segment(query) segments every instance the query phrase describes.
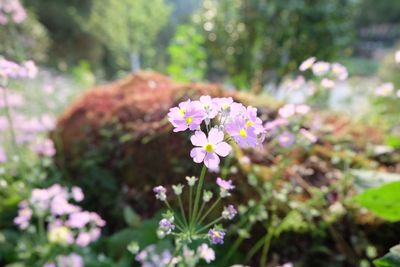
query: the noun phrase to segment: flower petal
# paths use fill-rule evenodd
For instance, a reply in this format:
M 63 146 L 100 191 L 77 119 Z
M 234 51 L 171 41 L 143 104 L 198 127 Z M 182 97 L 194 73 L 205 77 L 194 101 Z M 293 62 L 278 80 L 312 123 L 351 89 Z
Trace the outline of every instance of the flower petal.
M 221 142 L 217 144 L 215 148 L 215 152 L 220 156 L 222 157 L 226 157 L 231 151 L 232 149 L 230 145 L 228 143 L 224 142 Z
M 190 155 L 193 159 L 193 161 L 197 163 L 201 163 L 204 159 L 206 155 L 206 153 L 202 148 L 196 147 L 191 150 Z
M 210 169 L 217 169 L 219 165 L 220 161 L 219 157 L 214 153 L 207 153 L 204 159 L 204 162 L 207 168 L 208 167 Z
M 209 133 L 208 137 L 208 141 L 213 144 L 217 144 L 223 141 L 224 137 L 224 133 L 216 128 L 212 128 Z
M 200 147 L 204 146 L 207 142 L 207 138 L 204 132 L 200 131 L 196 131 L 194 135 L 192 135 L 190 139 L 193 145 L 196 146 L 200 146 Z

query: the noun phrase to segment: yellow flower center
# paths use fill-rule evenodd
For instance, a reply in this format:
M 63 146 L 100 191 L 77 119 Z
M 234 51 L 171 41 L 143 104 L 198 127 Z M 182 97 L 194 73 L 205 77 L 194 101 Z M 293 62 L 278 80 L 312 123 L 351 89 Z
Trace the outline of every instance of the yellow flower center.
M 204 147 L 205 151 L 209 153 L 212 153 L 214 151 L 214 147 L 213 144 L 207 143 Z
M 222 105 L 222 109 L 226 110 L 227 109 L 229 108 L 229 104 L 225 103 Z
M 242 138 L 246 138 L 247 137 L 247 133 L 245 129 L 241 129 L 239 133 Z
M 184 116 L 186 112 L 186 109 L 184 108 L 180 108 L 179 110 L 179 114 L 182 116 Z
M 246 123 L 246 126 L 249 127 L 253 126 L 254 123 L 252 121 L 248 120 Z
M 190 117 L 187 117 L 185 121 L 188 126 L 193 120 L 192 116 L 188 116 Z

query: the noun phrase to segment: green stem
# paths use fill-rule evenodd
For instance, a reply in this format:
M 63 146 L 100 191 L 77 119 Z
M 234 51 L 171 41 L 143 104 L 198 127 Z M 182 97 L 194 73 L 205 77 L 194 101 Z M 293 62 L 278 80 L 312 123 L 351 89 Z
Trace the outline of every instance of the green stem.
M 192 214 L 192 206 L 193 190 L 193 186 L 190 186 L 189 201 L 189 216 L 190 224 L 191 226 Z
M 223 217 L 219 217 L 219 218 L 213 221 L 201 228 L 197 231 L 195 231 L 200 233 L 204 230 L 217 223 L 223 219 Z
M 205 165 L 203 165 L 199 179 L 199 183 L 198 183 L 196 192 L 194 205 L 193 212 L 191 220 L 191 226 L 193 227 L 195 222 L 195 218 L 196 218 L 199 207 L 199 203 L 203 185 L 206 172 L 207 168 Z
M 217 205 L 220 202 L 221 198 L 220 196 L 215 203 L 214 201 L 214 203 L 201 218 L 198 222 L 199 224 L 205 220 L 205 219 Z
M 225 257 L 224 256 L 223 262 L 226 264 L 228 261 L 237 250 L 240 245 L 244 239 L 244 237 L 240 236 L 235 240 L 235 241 L 233 245 L 230 248 L 228 252 Z
M 262 267 L 266 266 L 267 258 L 271 242 L 272 238 L 274 234 L 274 232 L 272 228 L 270 228 L 265 239 L 265 241 L 261 257 L 260 262 L 260 267 Z
M 3 95 L 3 99 L 4 103 L 5 113 L 8 123 L 9 132 L 11 136 L 11 142 L 13 147 L 14 153 L 18 156 L 19 156 L 18 143 L 17 145 L 16 135 L 12 118 L 11 114 L 11 110 L 9 105 L 8 96 L 7 92 L 6 83 L 2 83 L 3 91 L 2 89 Z
M 188 224 L 187 220 L 183 206 L 180 194 L 178 197 L 178 200 L 180 208 L 184 222 L 186 228 L 188 225 Z
M 183 227 L 184 225 L 178 216 L 174 216 L 174 217 L 176 220 L 176 221 L 175 225 L 181 230 L 185 227 Z M 176 213 L 172 208 L 167 200 L 164 201 L 164 202 L 169 210 L 175 215 L 176 215 Z
M 195 219 L 197 222 L 199 220 L 201 216 L 205 206 L 206 202 L 203 201 L 200 209 L 196 218 Z
M 39 216 L 38 219 L 38 228 L 39 240 L 43 241 L 44 243 L 45 241 L 45 237 L 44 222 L 44 218 L 41 216 Z

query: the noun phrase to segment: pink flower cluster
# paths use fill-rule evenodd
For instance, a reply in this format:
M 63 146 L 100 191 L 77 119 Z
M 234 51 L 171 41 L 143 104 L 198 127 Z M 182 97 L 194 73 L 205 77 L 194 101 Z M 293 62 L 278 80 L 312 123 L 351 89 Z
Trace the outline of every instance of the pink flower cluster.
M 25 79 L 27 78 L 32 79 L 36 77 L 38 73 L 38 69 L 36 65 L 33 61 L 27 61 L 23 62 L 20 64 L 18 64 L 12 61 L 7 60 L 3 58 L 0 58 L 0 77 L 3 78 L 16 78 Z
M 33 216 L 45 218 L 48 228 L 49 240 L 51 236 L 58 238 L 62 232 L 62 237 L 67 244 L 75 243 L 79 246 L 84 247 L 99 238 L 101 234 L 101 227 L 105 227 L 105 221 L 96 213 L 83 210 L 78 206 L 69 201 L 79 202 L 84 199 L 84 195 L 82 191 L 79 187 L 74 187 L 70 190 L 57 184 L 48 188 L 42 189 L 33 189 L 29 199 L 21 202 L 19 206 L 18 216 L 14 219 L 14 223 L 18 225 L 20 229 L 24 230 L 28 228 L 31 220 Z
M 214 170 L 218 168 L 220 161 L 219 157 L 225 157 L 231 152 L 232 148 L 226 141 L 229 137 L 241 147 L 255 147 L 261 144 L 264 140 L 265 132 L 261 119 L 257 117 L 257 109 L 251 106 L 246 107 L 240 103 L 234 102 L 231 97 L 223 98 L 212 98 L 209 96 L 203 96 L 197 101 L 189 100 L 182 102 L 176 107 L 171 108 L 168 114 L 168 119 L 174 127 L 174 132 L 188 131 L 195 131 L 191 138 L 191 142 L 196 147 L 191 150 L 190 155 L 196 163 L 203 163 L 210 169 Z
M 320 85 L 325 88 L 333 88 L 336 81 L 342 81 L 348 79 L 348 72 L 346 67 L 341 64 L 336 62 L 332 63 L 327 62 L 323 61 L 318 61 L 315 57 L 311 57 L 302 62 L 299 68 L 300 71 L 304 72 L 310 69 L 315 76 L 321 79 L 320 81 Z
M 57 256 L 56 261 L 56 263 L 52 262 L 48 262 L 43 265 L 43 267 L 82 267 L 84 266 L 84 262 L 82 257 L 80 255 L 75 253 L 72 253 L 68 255 L 61 255 Z
M 310 107 L 307 105 L 303 105 L 287 104 L 278 110 L 278 117 L 274 120 L 266 123 L 265 128 L 270 136 L 276 136 L 279 144 L 283 147 L 288 147 L 293 145 L 296 141 L 296 136 L 300 137 L 308 143 L 314 143 L 317 141 L 317 137 L 308 130 L 304 128 L 292 127 L 299 123 L 296 121 L 302 120 L 302 117 L 306 115 L 310 111 Z
M 25 10 L 21 4 L 19 0 L 0 0 L 0 23 L 1 25 L 5 25 L 9 23 L 11 18 L 11 21 L 18 24 L 22 22 L 26 19 L 27 15 Z

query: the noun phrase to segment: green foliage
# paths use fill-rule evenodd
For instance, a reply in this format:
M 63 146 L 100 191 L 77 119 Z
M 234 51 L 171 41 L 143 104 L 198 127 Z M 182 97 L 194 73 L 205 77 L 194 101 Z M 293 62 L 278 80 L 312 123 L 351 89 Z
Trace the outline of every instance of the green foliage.
M 396 267 L 400 266 L 400 245 L 398 245 L 394 247 L 389 250 L 391 251 L 381 258 L 378 259 L 374 261 L 375 266 L 378 267 Z
M 400 182 L 392 182 L 394 183 L 389 183 L 377 188 L 368 189 L 361 194 L 355 197 L 355 201 L 361 205 L 365 207 L 378 216 L 392 222 L 400 221 Z
M 93 1 L 89 21 L 88 30 L 96 36 L 102 43 L 116 58 L 116 64 L 121 67 L 125 67 L 129 66 L 129 58 L 132 53 L 138 53 L 143 56 L 144 55 L 150 56 L 155 53 L 149 51 L 155 39 L 170 15 L 171 9 L 163 0 L 155 0 L 151 1 L 143 0 L 121 0 L 117 1 L 113 0 L 104 0 L 102 1 Z
M 7 25 L 2 25 L 0 32 L 0 54 L 9 59 L 21 60 L 22 59 L 31 59 L 37 62 L 42 62 L 47 59 L 47 52 L 50 42 L 46 28 L 39 22 L 35 14 L 31 12 L 29 12 L 26 20 L 20 24 L 15 24 L 11 23 Z
M 352 41 L 352 16 L 356 1 L 348 0 L 277 0 L 271 1 L 263 0 L 259 1 L 253 0 L 224 0 L 220 1 L 212 0 L 206 0 L 200 21 L 208 40 L 206 44 L 211 64 L 211 71 L 226 71 L 232 77 L 235 84 L 251 84 L 257 81 L 264 81 L 267 77 L 277 79 L 287 72 L 295 70 L 304 59 L 310 56 L 316 56 L 321 59 L 329 60 L 343 50 Z
M 206 68 L 206 52 L 204 48 L 205 39 L 194 25 L 182 25 L 177 28 L 176 33 L 171 45 L 168 47 L 168 51 L 170 58 L 170 63 L 167 68 L 167 71 L 174 79 L 185 82 L 195 80 L 201 80 L 204 76 Z

